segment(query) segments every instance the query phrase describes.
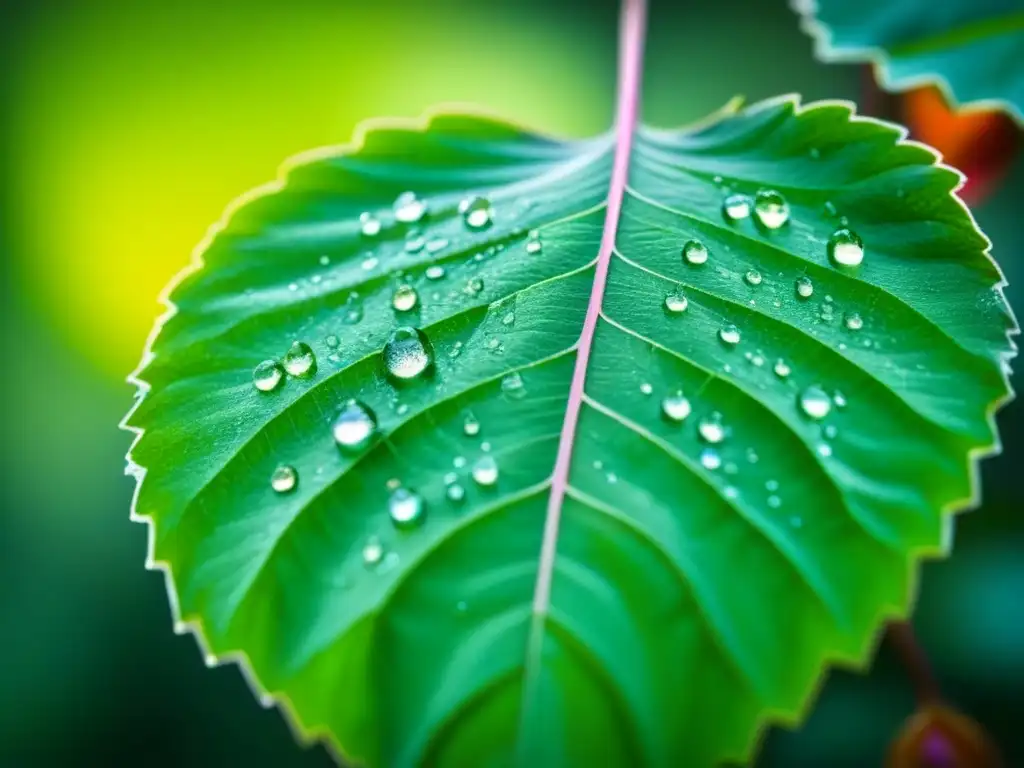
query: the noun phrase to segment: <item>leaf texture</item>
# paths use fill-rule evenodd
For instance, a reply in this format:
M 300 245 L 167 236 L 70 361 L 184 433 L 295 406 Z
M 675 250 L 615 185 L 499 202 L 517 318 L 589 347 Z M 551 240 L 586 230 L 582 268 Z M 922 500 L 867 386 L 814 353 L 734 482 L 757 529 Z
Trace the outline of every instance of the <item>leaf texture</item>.
M 353 147 L 313 153 L 289 163 L 279 182 L 239 201 L 201 247 L 202 267 L 190 270 L 169 293 L 175 309 L 156 331 L 137 378 L 141 394 L 125 425 L 138 433 L 129 464 L 140 480 L 133 514 L 151 523 L 151 564 L 165 568 L 180 629 L 194 628 L 211 657 L 240 659 L 258 691 L 281 701 L 302 735 L 327 740 L 344 758 L 372 765 L 711 765 L 749 758 L 766 721 L 796 722 L 828 662 L 865 663 L 883 618 L 907 615 L 919 559 L 948 549 L 952 513 L 975 500 L 974 458 L 998 446 L 991 414 L 1009 394 L 1006 376 L 1014 325 L 988 245 L 953 192 L 962 179 L 893 126 L 856 117 L 848 104 L 781 98 L 717 115 L 703 125 L 681 130 L 636 129 L 593 334 L 554 532 L 550 498 L 572 383 L 602 251 L 617 144 L 614 135 L 578 142 L 553 140 L 486 116 L 436 113 L 421 125 L 378 124 Z M 422 328 L 433 348 L 433 368 L 400 386 L 389 379 L 380 350 L 396 324 Z M 725 198 L 771 188 L 789 203 L 789 221 L 777 229 L 722 215 Z M 271 392 L 253 387 L 253 369 L 263 358 L 280 358 L 296 340 L 309 344 L 317 360 L 312 376 L 288 376 Z M 330 425 L 352 397 L 376 413 L 378 437 L 362 452 L 339 450 Z M 827 252 L 841 216 L 865 243 L 862 265 L 839 268 Z M 397 485 L 421 496 L 427 513 L 418 526 L 396 528 L 387 510 Z M 391 203 L 409 189 L 429 206 L 419 223 L 397 221 Z M 489 227 L 469 228 L 458 204 L 477 194 L 494 209 Z M 680 421 L 666 418 L 661 401 L 682 392 L 692 412 Z M 296 470 L 295 488 L 276 493 L 269 479 L 282 463 Z M 410 312 L 392 308 L 399 284 L 414 286 L 420 300 Z M 801 400 L 821 389 L 829 414 L 812 419 Z M 692 264 L 681 253 L 691 239 L 705 245 L 707 261 Z M 546 599 L 538 600 L 544 546 L 552 547 Z M 665 309 L 668 294 L 686 296 L 684 312 Z M 367 236 L 364 211 L 383 226 Z M 499 469 L 495 483 L 485 476 L 489 456 Z M 739 342 L 722 341 L 733 325 Z
M 938 83 L 958 103 L 965 106 L 999 106 L 1008 110 L 1019 121 L 1024 121 L 1024 8 L 1018 0 L 946 0 L 940 4 L 919 0 L 895 3 L 880 0 L 852 3 L 841 0 L 793 0 L 794 8 L 803 15 L 806 29 L 816 38 L 818 56 L 828 61 L 875 62 L 880 83 L 889 90 L 902 91 L 924 84 Z

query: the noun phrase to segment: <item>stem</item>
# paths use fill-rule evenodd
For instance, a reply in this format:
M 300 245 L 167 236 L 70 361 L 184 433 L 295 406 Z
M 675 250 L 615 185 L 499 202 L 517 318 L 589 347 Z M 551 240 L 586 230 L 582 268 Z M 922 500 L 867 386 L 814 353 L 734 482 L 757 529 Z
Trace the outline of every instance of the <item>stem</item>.
M 603 232 L 596 263 L 594 280 L 588 308 L 577 346 L 577 356 L 552 477 L 535 591 L 533 609 L 535 615 L 544 615 L 548 609 L 560 515 L 567 487 L 576 430 L 583 397 L 585 379 L 596 326 L 599 317 L 626 186 L 633 138 L 635 131 L 642 72 L 642 63 L 646 18 L 646 0 L 624 0 L 621 13 L 615 151 Z
M 887 639 L 898 654 L 914 688 L 917 701 L 919 707 L 936 704 L 942 700 L 941 690 L 925 651 L 917 639 L 911 623 L 907 622 L 891 622 L 887 629 Z

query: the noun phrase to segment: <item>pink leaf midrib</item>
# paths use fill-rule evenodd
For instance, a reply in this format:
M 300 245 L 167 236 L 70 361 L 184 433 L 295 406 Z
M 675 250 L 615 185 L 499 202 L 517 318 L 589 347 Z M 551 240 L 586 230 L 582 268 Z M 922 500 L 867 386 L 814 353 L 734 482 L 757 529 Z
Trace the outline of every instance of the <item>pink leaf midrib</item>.
M 534 615 L 544 615 L 548 610 L 561 511 L 566 493 L 578 421 L 584 394 L 584 386 L 591 350 L 605 290 L 611 257 L 614 248 L 627 181 L 632 144 L 635 132 L 642 72 L 642 64 L 646 19 L 646 0 L 624 0 L 621 13 L 615 151 L 607 201 L 606 216 L 596 264 L 594 281 L 587 311 L 577 346 L 577 356 L 570 388 L 549 495 L 533 605 Z

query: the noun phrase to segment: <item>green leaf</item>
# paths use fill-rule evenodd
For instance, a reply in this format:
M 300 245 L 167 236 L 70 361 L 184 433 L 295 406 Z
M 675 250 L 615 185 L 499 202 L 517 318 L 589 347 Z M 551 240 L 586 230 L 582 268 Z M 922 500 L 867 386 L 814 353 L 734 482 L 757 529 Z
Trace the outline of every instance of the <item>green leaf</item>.
M 804 16 L 804 26 L 816 39 L 818 56 L 826 61 L 874 62 L 880 84 L 888 90 L 900 91 L 926 84 L 937 84 L 960 105 L 974 107 L 995 106 L 1007 109 L 1018 121 L 1024 121 L 1024 10 L 1018 0 L 903 0 L 897 3 L 880 0 L 849 2 L 845 0 L 793 0 L 793 7 Z
M 141 395 L 125 426 L 138 432 L 129 464 L 140 480 L 133 514 L 151 523 L 150 565 L 166 569 L 179 630 L 193 629 L 211 658 L 240 659 L 258 692 L 282 703 L 303 736 L 324 739 L 347 758 L 374 765 L 710 765 L 749 757 L 766 722 L 796 722 L 828 662 L 865 663 L 883 619 L 908 614 L 919 559 L 947 551 L 952 512 L 975 501 L 974 459 L 997 445 L 991 414 L 1008 395 L 1011 317 L 983 236 L 953 192 L 962 178 L 894 126 L 854 116 L 848 104 L 775 99 L 681 130 L 634 129 L 639 51 L 629 38 L 617 136 L 561 142 L 479 115 L 437 113 L 421 124 L 377 124 L 350 147 L 317 152 L 288 163 L 278 182 L 237 202 L 199 250 L 202 260 L 172 288 L 173 313 L 158 327 L 137 377 Z M 863 263 L 844 267 L 828 254 L 842 218 L 863 242 Z M 399 326 L 422 328 L 433 355 L 426 366 L 416 333 L 385 344 Z M 378 431 L 360 448 L 358 415 L 373 412 Z M 857 254 L 850 234 L 838 260 Z

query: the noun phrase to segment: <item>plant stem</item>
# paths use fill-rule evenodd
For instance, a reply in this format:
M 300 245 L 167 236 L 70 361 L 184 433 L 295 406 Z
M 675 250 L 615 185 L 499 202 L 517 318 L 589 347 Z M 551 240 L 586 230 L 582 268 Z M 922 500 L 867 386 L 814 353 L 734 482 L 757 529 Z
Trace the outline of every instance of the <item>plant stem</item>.
M 941 689 L 925 651 L 919 642 L 910 621 L 890 622 L 887 628 L 887 639 L 899 656 L 902 663 L 914 688 L 918 706 L 922 707 L 939 703 L 942 699 Z

